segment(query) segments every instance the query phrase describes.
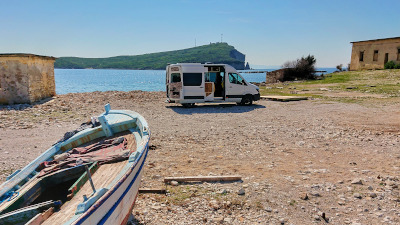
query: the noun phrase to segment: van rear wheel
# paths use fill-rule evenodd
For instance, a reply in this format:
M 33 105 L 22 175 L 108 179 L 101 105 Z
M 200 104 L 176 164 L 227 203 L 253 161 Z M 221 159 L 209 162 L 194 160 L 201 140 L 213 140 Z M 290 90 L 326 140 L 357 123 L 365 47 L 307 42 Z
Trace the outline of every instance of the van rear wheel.
M 249 106 L 253 104 L 253 100 L 251 95 L 247 95 L 243 97 L 241 103 L 239 104 L 244 105 L 249 105 Z

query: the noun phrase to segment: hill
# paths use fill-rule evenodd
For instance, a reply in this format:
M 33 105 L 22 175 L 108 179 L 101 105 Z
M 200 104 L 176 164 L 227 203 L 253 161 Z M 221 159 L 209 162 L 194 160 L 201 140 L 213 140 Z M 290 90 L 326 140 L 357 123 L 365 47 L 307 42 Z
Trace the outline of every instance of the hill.
M 90 58 L 68 57 L 61 57 L 56 60 L 55 64 L 55 68 L 76 69 L 94 68 L 95 69 L 136 69 L 140 70 L 153 69 L 165 69 L 168 63 L 203 63 L 208 62 L 219 63 L 223 63 L 231 65 L 237 69 L 244 69 L 245 55 L 236 50 L 233 46 L 231 46 L 226 43 L 212 43 L 212 44 L 180 50 L 132 56 L 120 56 L 105 58 Z

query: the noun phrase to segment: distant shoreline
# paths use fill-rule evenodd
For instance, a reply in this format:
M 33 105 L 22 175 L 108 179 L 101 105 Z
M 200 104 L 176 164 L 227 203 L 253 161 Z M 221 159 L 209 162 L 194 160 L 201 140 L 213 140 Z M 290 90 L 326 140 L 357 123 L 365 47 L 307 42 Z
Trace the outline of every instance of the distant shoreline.
M 129 91 L 133 90 L 152 91 L 165 91 L 165 70 L 138 70 L 116 69 L 61 69 L 59 68 L 55 70 L 56 93 L 59 94 L 76 93 L 100 91 Z M 261 73 L 245 73 L 239 70 L 238 72 L 249 82 L 253 82 L 260 83 L 265 82 L 266 78 L 265 72 Z M 266 69 L 263 71 L 274 71 L 272 70 Z M 258 71 L 256 70 L 246 70 L 249 71 Z

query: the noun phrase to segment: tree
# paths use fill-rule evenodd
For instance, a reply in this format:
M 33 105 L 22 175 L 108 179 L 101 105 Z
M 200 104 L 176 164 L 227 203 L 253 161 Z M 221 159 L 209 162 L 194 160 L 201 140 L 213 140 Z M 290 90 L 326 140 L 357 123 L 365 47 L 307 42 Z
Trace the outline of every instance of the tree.
M 316 78 L 315 73 L 315 66 L 316 60 L 314 56 L 310 55 L 306 56 L 308 57 L 301 57 L 301 58 L 294 61 L 289 61 L 284 63 L 282 67 L 282 68 L 286 69 L 285 70 L 283 78 L 283 81 L 289 81 L 299 79 L 314 79 Z
M 343 70 L 343 64 L 340 64 L 336 66 L 336 69 L 340 72 L 344 71 Z

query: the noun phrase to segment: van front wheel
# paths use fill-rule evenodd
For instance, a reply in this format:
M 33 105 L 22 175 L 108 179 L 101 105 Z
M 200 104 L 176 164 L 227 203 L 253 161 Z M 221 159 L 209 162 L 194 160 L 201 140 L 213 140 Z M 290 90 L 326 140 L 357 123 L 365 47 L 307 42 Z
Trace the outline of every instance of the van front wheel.
M 248 106 L 252 105 L 253 101 L 252 96 L 250 95 L 246 95 L 241 99 L 243 100 L 239 103 L 242 105 L 250 105 Z

